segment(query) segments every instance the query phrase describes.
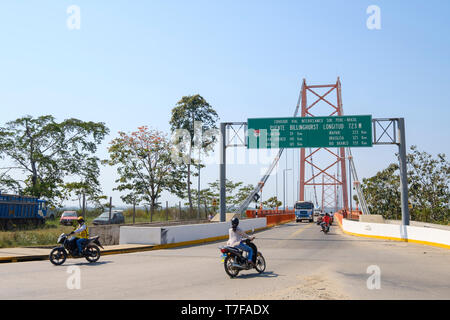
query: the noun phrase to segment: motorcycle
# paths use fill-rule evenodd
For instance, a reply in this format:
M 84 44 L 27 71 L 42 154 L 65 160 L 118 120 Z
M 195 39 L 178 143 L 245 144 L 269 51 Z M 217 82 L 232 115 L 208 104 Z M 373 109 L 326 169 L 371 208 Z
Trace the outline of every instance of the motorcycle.
M 69 255 L 74 258 L 80 258 L 84 257 L 88 262 L 92 263 L 98 261 L 100 257 L 100 251 L 99 246 L 104 249 L 99 240 L 99 236 L 87 239 L 87 242 L 83 245 L 81 254 L 75 255 L 77 248 L 76 243 L 72 242 L 69 242 L 69 234 L 62 233 L 59 237 L 57 241 L 61 246 L 53 248 L 49 256 L 51 263 L 55 265 L 62 265 Z
M 250 240 L 248 239 L 243 242 L 252 248 L 253 252 L 252 260 L 254 264 L 254 266 L 248 263 L 247 254 L 244 254 L 244 251 L 235 247 L 226 246 L 218 248 L 222 254 L 221 258 L 222 258 L 221 262 L 223 262 L 226 273 L 232 278 L 237 276 L 241 270 L 249 270 L 255 268 L 258 273 L 263 273 L 266 267 L 266 263 L 262 253 L 258 251 L 256 245 Z
M 330 229 L 330 225 L 324 222 L 322 222 L 321 225 L 322 230 L 320 230 L 326 234 L 328 233 Z

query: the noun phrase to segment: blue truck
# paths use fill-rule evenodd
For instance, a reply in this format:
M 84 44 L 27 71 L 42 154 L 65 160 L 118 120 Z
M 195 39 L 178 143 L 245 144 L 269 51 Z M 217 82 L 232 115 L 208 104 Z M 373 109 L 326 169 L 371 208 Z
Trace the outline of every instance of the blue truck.
M 308 201 L 297 201 L 295 205 L 295 214 L 296 222 L 300 222 L 303 220 L 308 220 L 309 222 L 313 222 L 314 217 L 313 212 L 314 214 L 314 205 L 312 202 Z
M 37 225 L 44 224 L 47 217 L 48 210 L 46 201 L 35 197 L 18 195 L 4 194 L 0 192 L 0 227 L 4 230 L 10 229 L 14 225 L 31 223 Z

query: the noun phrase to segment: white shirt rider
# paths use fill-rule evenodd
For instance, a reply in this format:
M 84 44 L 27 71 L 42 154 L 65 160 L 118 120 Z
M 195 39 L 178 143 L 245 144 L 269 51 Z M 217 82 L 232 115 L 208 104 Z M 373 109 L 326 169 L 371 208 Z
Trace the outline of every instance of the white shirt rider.
M 234 247 L 239 245 L 243 239 L 252 239 L 252 237 L 248 236 L 241 228 L 237 227 L 235 232 L 232 227 L 229 230 L 229 239 L 227 243 L 228 246 Z

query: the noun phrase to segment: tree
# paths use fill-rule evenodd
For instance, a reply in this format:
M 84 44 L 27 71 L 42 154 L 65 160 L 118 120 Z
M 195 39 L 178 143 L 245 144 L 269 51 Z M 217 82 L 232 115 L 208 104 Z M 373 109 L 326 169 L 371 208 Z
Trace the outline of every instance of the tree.
M 10 191 L 15 193 L 20 194 L 20 186 L 19 182 L 15 180 L 8 174 L 11 169 L 12 168 L 0 168 L 0 170 L 5 170 L 1 172 L 0 173 L 0 192 L 6 192 Z
M 164 190 L 179 194 L 184 187 L 183 182 L 183 170 L 177 170 L 176 164 L 172 161 L 170 153 L 172 147 L 166 135 L 159 131 L 143 126 L 136 131 L 129 134 L 123 132 L 119 132 L 119 137 L 111 141 L 111 145 L 108 150 L 110 154 L 110 159 L 104 162 L 112 166 L 117 165 L 117 171 L 120 177 L 115 182 L 119 184 L 114 190 L 125 191 L 130 191 L 129 195 L 121 196 L 122 200 L 128 203 L 134 202 L 138 203 L 144 201 L 150 204 L 152 216 L 157 205 L 157 201 Z
M 401 219 L 400 191 L 399 187 L 400 181 L 400 177 L 396 173 L 398 170 L 398 164 L 391 164 L 389 167 L 379 172 L 373 177 L 367 179 L 363 179 L 363 183 L 361 185 L 367 203 L 371 214 L 377 214 L 382 215 L 386 219 Z
M 227 180 L 225 185 L 226 191 L 226 201 L 228 208 L 238 207 L 247 197 L 249 193 L 254 189 L 254 185 L 248 185 L 244 186 L 243 182 L 239 182 L 235 183 L 231 180 Z M 220 185 L 218 179 L 214 182 L 208 183 L 209 188 L 200 190 L 200 199 L 202 203 L 207 203 L 212 204 L 214 199 L 216 199 L 216 206 L 212 206 L 215 212 L 220 204 Z M 192 199 L 196 202 L 198 199 L 198 190 L 192 190 Z
M 407 156 L 407 160 L 410 202 L 413 206 L 411 213 L 412 219 L 428 222 L 441 222 L 449 220 L 449 215 L 450 191 L 449 187 L 450 183 L 450 164 L 446 159 L 445 154 L 438 154 L 435 159 L 428 153 L 419 151 L 415 145 L 410 148 L 411 152 Z
M 412 146 L 407 156 L 408 193 L 411 206 L 410 211 L 412 220 L 419 221 L 441 223 L 448 224 L 450 211 L 449 205 L 450 199 L 450 192 L 449 188 L 450 180 L 450 166 L 444 154 L 438 154 L 436 159 L 426 152 L 418 151 L 417 146 Z M 385 219 L 401 219 L 400 187 L 399 168 L 397 164 L 391 164 L 390 166 L 368 179 L 363 179 L 362 189 L 371 213 L 376 214 L 381 214 Z
M 181 99 L 172 110 L 172 115 L 170 123 L 172 133 L 180 129 L 187 130 L 190 136 L 190 140 L 187 146 L 179 150 L 188 155 L 188 160 L 186 164 L 187 174 L 187 193 L 190 210 L 193 210 L 191 186 L 191 166 L 196 164 L 193 158 L 194 147 L 198 147 L 198 152 L 202 152 L 206 153 L 211 150 L 216 139 L 213 135 L 209 139 L 199 138 L 202 136 L 202 132 L 213 129 L 217 129 L 216 124 L 218 120 L 218 114 L 203 97 L 197 94 L 198 95 L 186 96 L 182 97 Z M 200 163 L 198 160 L 198 172 L 200 169 Z M 180 145 L 179 140 L 175 144 Z
M 263 206 L 266 207 L 273 209 L 275 209 L 281 206 L 282 204 L 283 203 L 279 200 L 278 200 L 276 196 L 274 196 L 263 202 Z
M 235 189 L 237 189 L 235 194 L 233 195 L 232 199 L 231 204 L 237 207 L 241 205 L 241 204 L 255 188 L 255 186 L 251 184 L 245 185 L 244 186 L 242 182 L 238 182 L 240 183 L 237 183 Z
M 72 118 L 57 123 L 52 115 L 36 117 L 26 116 L 7 123 L 5 127 L 0 129 L 0 153 L 15 165 L 10 168 L 22 171 L 25 175 L 25 179 L 21 183 L 24 194 L 47 198 L 52 203 L 64 200 L 64 180 L 66 176 L 79 177 L 81 181 L 97 181 L 99 160 L 95 155 L 98 146 L 109 132 L 108 128 L 103 123 L 87 122 Z M 95 180 L 88 175 L 96 175 Z
M 107 196 L 102 194 L 102 190 L 100 189 L 98 179 L 94 182 L 70 182 L 65 184 L 64 187 L 66 194 L 65 198 L 70 199 L 74 201 L 78 201 L 81 210 L 82 206 L 83 193 L 84 194 L 86 203 L 90 203 L 97 208 L 104 208 L 100 201 L 106 200 Z M 71 198 L 75 197 L 75 199 Z

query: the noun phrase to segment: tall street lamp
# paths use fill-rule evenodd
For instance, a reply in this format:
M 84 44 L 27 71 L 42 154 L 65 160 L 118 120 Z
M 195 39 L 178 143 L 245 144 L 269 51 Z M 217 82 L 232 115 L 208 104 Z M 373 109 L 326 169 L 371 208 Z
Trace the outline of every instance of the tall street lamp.
M 286 171 L 289 171 L 293 169 L 284 169 L 283 172 L 283 193 L 284 207 L 284 211 L 286 211 L 286 201 L 287 203 L 286 194 Z

